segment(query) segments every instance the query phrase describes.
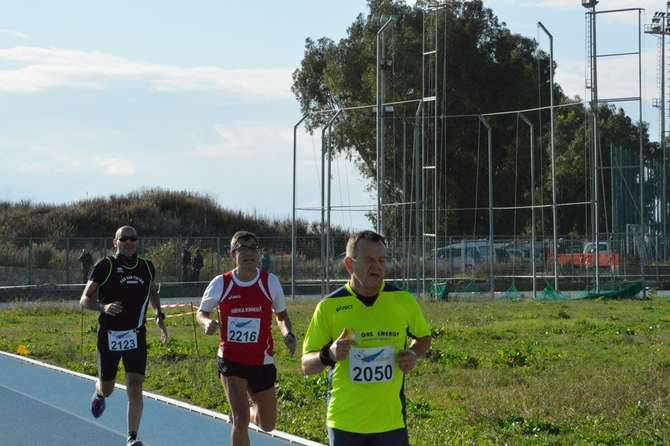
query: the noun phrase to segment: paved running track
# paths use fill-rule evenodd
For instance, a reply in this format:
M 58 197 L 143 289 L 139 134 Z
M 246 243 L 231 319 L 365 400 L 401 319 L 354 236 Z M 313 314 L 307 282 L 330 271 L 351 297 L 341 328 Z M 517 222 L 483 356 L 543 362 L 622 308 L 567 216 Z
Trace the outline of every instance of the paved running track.
M 4 352 L 0 352 L 0 446 L 78 446 L 82 445 L 105 446 L 126 446 L 126 401 L 125 388 L 119 385 L 107 400 L 105 413 L 99 419 L 94 419 L 89 411 L 90 398 L 93 393 L 95 378 Z M 146 446 L 228 445 L 230 425 L 225 415 L 145 392 L 144 411 L 139 437 Z M 278 446 L 289 445 L 317 446 L 321 444 L 276 431 L 266 433 L 250 428 L 251 445 L 256 446 Z

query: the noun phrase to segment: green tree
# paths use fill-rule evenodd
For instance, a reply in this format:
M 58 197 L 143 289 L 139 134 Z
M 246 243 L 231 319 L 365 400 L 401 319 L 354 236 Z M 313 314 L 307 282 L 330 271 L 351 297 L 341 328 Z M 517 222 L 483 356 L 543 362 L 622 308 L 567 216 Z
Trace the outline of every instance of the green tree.
M 440 117 L 437 130 L 440 150 L 438 156 L 439 208 L 462 210 L 439 215 L 440 233 L 459 234 L 488 234 L 488 204 L 488 174 L 486 133 L 477 115 L 484 113 L 530 109 L 549 105 L 549 59 L 534 40 L 513 33 L 480 1 L 453 0 L 438 13 L 438 77 L 430 80 L 441 89 L 436 111 Z M 347 31 L 347 35 L 337 43 L 326 37 L 306 40 L 304 58 L 293 74 L 293 91 L 304 113 L 309 113 L 304 125 L 312 132 L 333 116 L 334 109 L 374 104 L 376 99 L 376 37 L 381 25 L 391 16 L 397 19 L 386 35 L 385 51 L 392 64 L 385 71 L 385 103 L 420 98 L 422 90 L 424 2 L 419 1 L 412 8 L 400 0 L 368 0 L 368 15 L 358 15 Z M 493 206 L 529 205 L 531 188 L 527 129 L 516 114 L 488 117 L 493 133 Z M 578 105 L 556 110 L 557 177 L 562 201 L 586 201 L 584 194 L 589 193 L 587 169 L 589 160 L 585 147 L 584 106 Z M 404 156 L 400 149 L 404 142 L 417 143 L 411 136 L 421 123 L 414 119 L 417 103 L 395 106 L 394 115 L 385 120 L 385 180 L 381 191 L 386 202 L 411 200 L 415 193 L 413 180 L 406 178 L 418 161 L 410 149 Z M 370 107 L 347 111 L 334 128 L 334 149 L 358 160 L 361 173 L 370 179 L 369 188 L 375 189 L 376 167 L 375 113 Z M 533 123 L 538 140 L 535 157 L 536 203 L 551 203 L 550 113 L 545 111 L 524 113 Z M 622 112 L 605 108 L 600 116 L 602 159 L 609 163 L 608 147 L 614 143 L 634 153 L 638 151 L 638 127 Z M 529 232 L 530 213 L 508 211 L 495 213 L 496 233 L 503 234 Z M 586 232 L 585 212 L 576 208 L 561 212 L 561 230 Z M 385 232 L 392 237 L 399 232 L 400 213 L 397 208 L 385 211 Z M 559 85 L 553 84 L 555 104 L 580 100 L 566 97 Z M 537 227 L 551 228 L 551 212 L 544 211 Z M 428 195 L 425 203 L 432 203 L 432 196 Z M 607 177 L 604 190 L 609 191 Z M 457 119 L 454 115 L 469 115 Z
M 370 0 L 368 4 L 370 11 L 366 17 L 359 15 L 349 28 L 346 36 L 337 43 L 325 37 L 316 40 L 306 39 L 304 60 L 293 75 L 293 90 L 303 112 L 373 104 L 375 100 L 376 78 L 376 35 L 382 23 L 391 15 L 397 18 L 385 44 L 387 53 L 392 60 L 392 69 L 385 71 L 385 102 L 403 101 L 420 97 L 422 89 L 422 29 L 424 21 L 422 2 L 411 8 L 402 1 Z M 548 62 L 546 54 L 537 51 L 537 42 L 511 33 L 482 2 L 454 2 L 438 14 L 438 29 L 442 30 L 438 40 L 439 77 L 436 81 L 443 92 L 436 111 L 441 114 L 476 114 L 484 112 L 537 107 L 538 56 L 541 62 L 541 79 L 548 80 Z M 440 207 L 472 208 L 474 196 L 479 197 L 478 206 L 487 207 L 487 197 L 485 136 L 477 118 L 459 119 L 440 119 L 439 131 L 442 147 L 450 147 L 437 161 L 447 167 L 441 169 L 440 188 L 447 191 L 441 199 Z M 335 150 L 360 157 L 359 169 L 370 179 L 376 176 L 375 116 L 370 109 L 348 112 L 346 118 L 339 121 L 335 131 Z M 516 127 L 513 119 L 496 124 L 496 139 L 507 143 L 497 145 L 494 155 L 496 196 L 513 196 L 509 176 L 521 172 L 526 176 L 517 183 L 528 184 L 527 154 L 518 160 L 514 136 Z M 403 180 L 400 184 L 402 157 L 396 149 L 385 160 L 387 178 L 383 190 L 385 201 L 399 200 L 401 192 L 414 187 Z M 476 219 L 473 212 L 450 216 L 442 230 L 460 233 L 472 231 L 474 221 L 477 232 L 485 231 L 486 213 L 482 212 Z M 389 125 L 399 125 L 403 118 L 410 136 L 416 127 L 414 116 L 417 104 L 400 108 L 395 119 L 389 119 Z M 333 114 L 313 113 L 306 120 L 306 129 L 315 130 Z M 389 147 L 402 147 L 397 130 L 386 142 Z M 512 230 L 507 218 L 501 217 L 497 223 L 502 231 Z M 405 160 L 410 167 L 415 160 L 410 150 Z M 560 88 L 556 87 L 557 98 L 562 99 Z M 475 141 L 482 142 L 477 149 Z M 476 181 L 477 172 L 482 180 Z

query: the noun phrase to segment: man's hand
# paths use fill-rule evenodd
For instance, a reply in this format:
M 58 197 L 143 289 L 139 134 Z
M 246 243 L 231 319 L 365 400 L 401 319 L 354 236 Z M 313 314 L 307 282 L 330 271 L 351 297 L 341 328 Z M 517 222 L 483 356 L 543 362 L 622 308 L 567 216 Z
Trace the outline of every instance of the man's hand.
M 205 326 L 204 324 L 205 334 L 207 335 L 211 335 L 215 333 L 218 328 L 219 325 L 218 320 L 214 319 L 209 319 Z
M 122 311 L 123 309 L 121 301 L 117 301 L 107 304 L 102 305 L 102 313 L 111 316 L 115 316 L 119 315 Z
M 160 341 L 163 344 L 165 344 L 169 338 L 167 330 L 164 321 L 164 317 L 157 317 L 156 319 L 156 323 L 159 328 L 161 332 Z
M 283 340 L 289 352 L 289 355 L 292 356 L 296 353 L 295 352 L 297 344 L 297 340 L 296 336 L 292 333 L 289 332 L 287 335 L 283 336 Z
M 330 354 L 331 358 L 335 361 L 340 361 L 346 359 L 349 353 L 351 346 L 354 342 L 353 331 L 345 328 L 337 339 L 331 344 L 330 349 Z
M 417 355 L 411 348 L 406 350 L 402 350 L 399 354 L 399 358 L 398 360 L 399 364 L 399 368 L 405 373 L 407 373 L 412 370 L 416 367 L 417 359 Z

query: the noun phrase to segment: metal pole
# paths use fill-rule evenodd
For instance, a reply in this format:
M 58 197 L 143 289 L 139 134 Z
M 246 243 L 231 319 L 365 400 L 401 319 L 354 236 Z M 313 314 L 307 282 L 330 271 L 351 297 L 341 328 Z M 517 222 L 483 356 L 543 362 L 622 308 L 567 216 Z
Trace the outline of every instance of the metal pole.
M 662 161 L 663 165 L 662 172 L 662 183 L 661 204 L 662 214 L 661 212 L 663 234 L 665 237 L 667 226 L 667 214 L 666 183 L 666 172 L 667 158 L 665 142 L 665 46 L 666 16 L 664 15 L 662 19 L 661 48 L 661 98 L 660 102 L 661 118 L 661 133 L 660 146 L 662 153 Z M 666 243 L 663 243 L 663 261 L 667 258 L 666 248 Z
M 529 126 L 530 136 L 529 134 L 530 146 L 530 164 L 531 186 L 530 190 L 531 198 L 531 251 L 530 255 L 532 275 L 532 292 L 533 298 L 536 298 L 536 276 L 535 253 L 535 196 L 534 192 L 535 186 L 534 159 L 534 127 L 530 120 L 527 119 L 523 114 L 519 114 L 519 117 Z M 556 258 L 556 253 L 554 250 L 554 255 Z
M 552 241 L 554 256 L 553 255 L 554 286 L 555 290 L 559 292 L 558 271 L 558 264 L 557 241 L 558 236 L 557 223 L 557 206 L 556 185 L 555 162 L 555 147 L 554 124 L 554 97 L 553 92 L 554 84 L 553 53 L 553 36 L 541 22 L 538 22 L 538 26 L 546 33 L 549 38 L 550 46 L 550 133 L 551 155 L 552 196 L 553 241 Z
M 421 291 L 420 284 L 420 279 L 425 271 L 425 260 L 423 257 L 423 239 L 421 235 L 420 226 L 421 187 L 422 181 L 421 176 L 422 170 L 420 167 L 420 159 L 422 151 L 423 120 L 421 120 L 421 130 L 419 139 L 415 136 L 413 140 L 415 175 L 415 283 L 416 287 L 415 292 L 418 297 Z M 422 115 L 423 107 L 423 102 L 419 101 L 415 115 L 415 124 L 414 135 L 417 135 L 419 124 L 419 120 Z M 418 265 L 421 259 L 421 267 Z
M 292 217 L 291 240 L 291 295 L 292 299 L 295 299 L 295 291 L 296 269 L 295 265 L 296 261 L 296 252 L 297 248 L 296 237 L 296 183 L 297 149 L 297 129 L 300 125 L 308 116 L 308 114 L 304 114 L 298 122 L 293 127 L 293 160 L 292 197 Z M 217 237 L 217 251 L 220 255 L 219 244 L 219 240 Z
M 480 116 L 479 119 L 487 129 L 488 149 L 488 205 L 489 227 L 489 272 L 490 290 L 491 298 L 495 299 L 495 285 L 494 262 L 494 255 L 495 251 L 494 246 L 494 240 L 493 236 L 494 232 L 493 211 L 493 183 L 492 178 L 493 174 L 492 167 L 492 130 L 486 118 Z
M 332 129 L 330 126 L 328 130 L 327 150 L 326 154 L 327 158 L 327 200 L 326 223 L 326 260 L 326 293 L 330 294 L 331 259 L 331 235 L 330 231 L 331 227 L 331 213 L 332 205 L 331 201 L 332 177 Z
M 27 280 L 28 278 L 27 284 L 32 286 L 33 280 L 33 241 L 31 236 L 28 241 L 28 261 L 27 276 L 28 274 Z
M 68 284 L 70 283 L 70 237 L 66 237 L 65 250 L 65 283 Z
M 645 297 L 645 277 L 643 253 L 645 252 L 644 247 L 645 235 L 644 220 L 645 209 L 644 200 L 644 173 L 643 150 L 642 124 L 643 120 L 642 103 L 642 65 L 641 42 L 641 36 L 638 31 L 638 73 L 639 103 L 639 114 L 640 118 L 639 127 L 639 155 L 640 199 L 640 224 L 641 234 L 640 265 L 640 270 L 642 286 L 642 296 Z M 642 11 L 638 9 L 638 22 L 639 30 L 641 27 L 641 19 Z M 665 92 L 664 91 L 660 100 L 665 101 Z M 665 195 L 666 191 L 664 189 L 661 194 Z M 662 78 L 666 74 L 662 73 Z M 665 57 L 665 53 L 661 56 Z M 664 208 L 663 212 L 667 211 Z
M 592 95 L 593 131 L 593 168 L 592 172 L 593 176 L 593 220 L 592 239 L 594 251 L 593 253 L 595 280 L 595 292 L 599 293 L 599 208 L 598 177 L 598 145 L 599 141 L 598 128 L 598 108 L 599 104 L 598 100 L 597 59 L 596 13 L 595 3 L 591 9 L 592 44 L 591 48 L 592 64 L 592 87 L 591 91 Z
M 383 147 L 383 114 L 384 92 L 384 77 L 381 65 L 384 56 L 383 39 L 383 34 L 386 28 L 393 20 L 391 16 L 382 26 L 377 32 L 376 43 L 376 112 L 376 159 L 377 193 L 377 233 L 383 233 L 383 183 L 384 179 L 383 174 L 383 158 L 384 154 Z
M 403 116 L 402 127 L 402 179 L 401 200 L 403 204 L 401 219 L 401 224 L 402 254 L 403 256 L 407 255 L 408 237 L 406 228 L 407 212 L 407 196 L 406 192 L 407 186 L 407 158 L 406 154 L 407 148 L 406 134 L 407 126 L 406 118 Z M 408 289 L 408 271 L 403 267 L 401 273 L 405 288 Z
M 328 269 L 326 264 L 331 260 L 328 257 L 329 253 L 329 249 L 328 245 L 329 241 L 328 234 L 330 228 L 326 226 L 325 213 L 326 209 L 325 198 L 325 188 L 326 178 L 325 165 L 326 159 L 325 157 L 330 155 L 329 150 L 327 147 L 326 131 L 330 130 L 333 123 L 343 110 L 338 110 L 322 129 L 321 185 L 321 229 L 320 234 L 321 245 L 320 249 L 321 255 L 321 294 L 326 295 L 325 281 L 328 277 Z M 330 187 L 330 178 L 328 177 L 327 181 Z

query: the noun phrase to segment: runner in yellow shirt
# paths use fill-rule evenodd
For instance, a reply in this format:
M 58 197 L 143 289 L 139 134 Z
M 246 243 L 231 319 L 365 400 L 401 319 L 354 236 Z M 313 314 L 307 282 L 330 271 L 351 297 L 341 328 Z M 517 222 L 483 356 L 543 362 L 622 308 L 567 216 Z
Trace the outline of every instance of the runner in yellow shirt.
M 363 231 L 352 236 L 347 243 L 344 265 L 350 276 L 349 282 L 319 302 L 311 320 L 303 345 L 302 368 L 306 375 L 319 373 L 326 367 L 330 367 L 327 424 L 330 446 L 409 446 L 405 415 L 404 375 L 415 368 L 418 358 L 424 355 L 431 345 L 430 329 L 415 298 L 409 293 L 384 282 L 385 262 L 385 241 L 381 235 L 372 231 Z

